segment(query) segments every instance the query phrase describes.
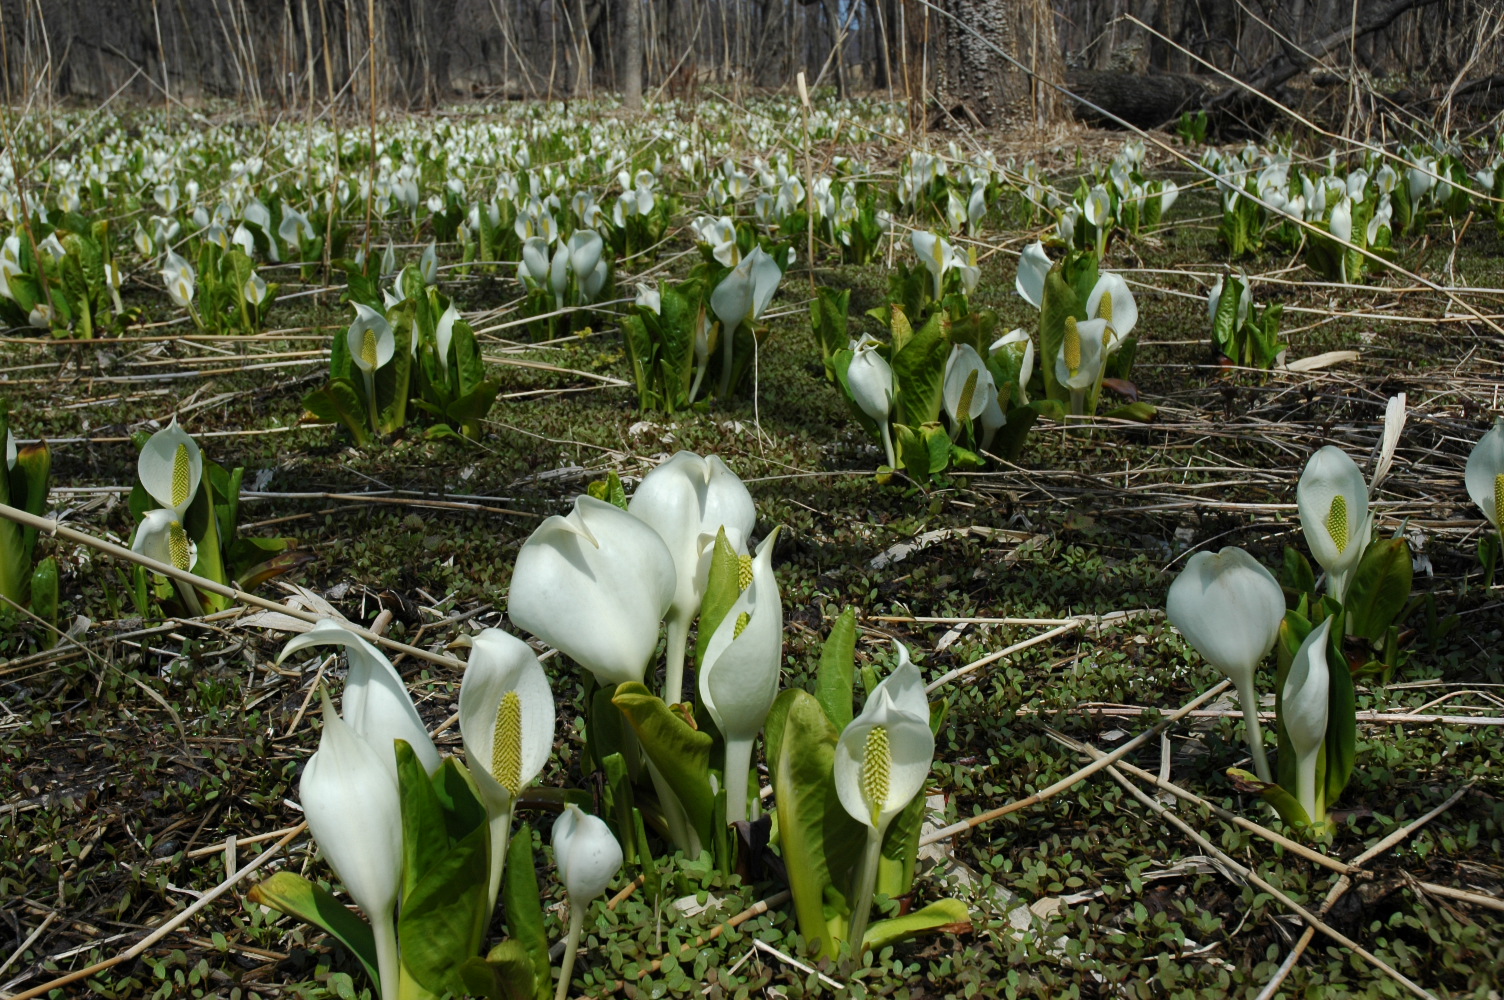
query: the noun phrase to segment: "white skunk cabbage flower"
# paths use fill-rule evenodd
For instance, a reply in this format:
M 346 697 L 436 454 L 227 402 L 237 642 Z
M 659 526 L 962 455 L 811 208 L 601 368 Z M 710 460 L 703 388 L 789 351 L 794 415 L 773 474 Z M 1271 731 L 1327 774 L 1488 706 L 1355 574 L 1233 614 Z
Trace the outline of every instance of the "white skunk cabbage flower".
M 1270 571 L 1239 547 L 1226 547 L 1217 553 L 1202 551 L 1192 556 L 1170 587 L 1166 604 L 1168 618 L 1191 646 L 1235 684 L 1243 711 L 1247 741 L 1260 780 L 1273 781 L 1264 752 L 1258 717 L 1259 702 L 1255 682 L 1255 670 L 1273 648 L 1286 609 L 1281 587 Z
M 520 792 L 534 781 L 549 760 L 555 732 L 556 712 L 554 697 L 540 662 L 526 643 L 498 628 L 488 628 L 474 636 L 460 691 L 459 720 L 466 759 L 488 817 L 490 832 L 489 900 L 494 908 L 501 880 L 515 803 Z
M 1500 421 L 1482 437 L 1470 454 L 1465 467 L 1465 484 L 1470 497 L 1497 531 L 1504 523 L 1504 421 Z
M 682 450 L 644 476 L 628 506 L 629 513 L 651 527 L 659 535 L 673 559 L 677 583 L 667 618 L 669 644 L 664 697 L 671 704 L 681 701 L 684 652 L 689 626 L 699 611 L 707 580 L 699 571 L 703 558 L 713 548 L 718 530 L 725 527 L 734 544 L 744 544 L 754 529 L 756 514 L 750 492 L 732 470 L 717 456 L 704 457 Z
M 760 544 L 755 558 L 751 559 L 750 580 L 708 641 L 698 679 L 700 698 L 725 739 L 726 820 L 729 824 L 748 819 L 748 779 L 754 740 L 760 731 L 777 694 L 782 655 L 783 623 L 780 591 L 771 564 L 777 528 Z
M 1087 299 L 1086 310 L 1089 319 L 1105 319 L 1112 336 L 1108 348 L 1108 355 L 1114 354 L 1136 326 L 1138 312 L 1135 300 L 1126 282 L 1120 275 L 1102 272 Z
M 548 517 L 519 549 L 509 592 L 509 614 L 513 621 L 589 669 L 603 686 L 612 688 L 630 681 L 641 682 L 656 649 L 660 623 L 672 605 L 677 586 L 674 558 L 655 529 L 622 509 L 589 496 L 579 496 L 570 515 Z
M 1018 294 L 1037 309 L 1041 309 L 1047 276 L 1052 265 L 1046 253 L 1043 243 L 1037 241 L 1025 248 L 1020 256 L 1015 285 Z
M 369 917 L 375 940 L 382 1000 L 395 1000 L 399 995 L 400 964 L 395 927 L 395 910 L 401 879 L 403 859 L 401 805 L 395 765 L 387 765 L 381 752 L 336 713 L 326 690 L 321 689 L 324 723 L 318 748 L 306 765 L 300 780 L 299 797 L 312 837 L 354 901 Z M 392 749 L 386 748 L 385 757 L 394 757 Z
M 941 400 L 954 428 L 977 419 L 996 398 L 997 390 L 992 377 L 981 357 L 969 344 L 958 344 L 953 346 L 945 367 Z
M 889 424 L 894 402 L 894 378 L 890 365 L 877 351 L 876 340 L 865 339 L 857 344 L 847 371 L 847 383 L 854 401 L 862 412 L 879 426 L 885 448 L 887 463 L 890 468 L 897 468 Z
M 1312 823 L 1319 823 L 1325 818 L 1316 783 L 1317 757 L 1325 742 L 1328 723 L 1330 674 L 1327 656 L 1329 636 L 1333 619 L 1329 617 L 1311 631 L 1299 648 L 1292 662 L 1281 697 L 1282 723 L 1296 757 L 1297 786 L 1296 797 Z
M 1356 565 L 1369 541 L 1368 487 L 1361 472 L 1351 458 L 1339 448 L 1329 445 L 1318 450 L 1308 461 L 1297 486 L 1297 505 L 1304 535 L 1313 556 L 1329 575 L 1328 591 L 1340 601 L 1345 593 L 1347 575 Z
M 203 462 L 200 447 L 180 426 L 174 417 L 168 426 L 154 433 L 147 441 L 138 458 L 137 473 L 142 486 L 159 505 L 172 511 L 176 520 L 183 521 L 202 480 Z

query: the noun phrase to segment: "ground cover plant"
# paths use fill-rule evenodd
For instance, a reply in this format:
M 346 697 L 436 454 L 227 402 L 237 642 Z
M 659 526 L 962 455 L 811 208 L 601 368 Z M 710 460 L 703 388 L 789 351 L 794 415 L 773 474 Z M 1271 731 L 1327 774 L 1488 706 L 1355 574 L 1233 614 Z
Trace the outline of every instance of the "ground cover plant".
M 450 114 L 269 125 L 212 105 L 190 130 L 177 110 L 110 108 L 19 120 L 12 156 L 37 165 L 0 194 L 7 460 L 0 674 L 0 991 L 15 996 L 878 996 L 1492 995 L 1504 940 L 1504 699 L 1497 569 L 1504 478 L 1496 368 L 1504 359 L 1496 144 L 1433 139 L 1369 153 L 1322 139 L 1211 147 L 1078 131 L 1066 146 L 925 134 L 897 104 L 818 95 L 621 109 L 613 100 L 467 106 Z

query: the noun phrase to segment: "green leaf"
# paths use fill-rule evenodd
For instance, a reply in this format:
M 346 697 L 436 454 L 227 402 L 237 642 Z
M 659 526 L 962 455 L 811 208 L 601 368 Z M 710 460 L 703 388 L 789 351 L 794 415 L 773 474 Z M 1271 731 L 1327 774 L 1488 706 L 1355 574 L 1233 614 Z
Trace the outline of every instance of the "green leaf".
M 548 1000 L 552 996 L 551 969 L 549 957 L 549 942 L 544 923 L 541 895 L 534 866 L 532 829 L 524 823 L 514 832 L 509 843 L 501 893 L 509 938 L 520 946 L 529 957 L 534 979 L 534 995 L 537 1000 Z
M 1341 616 L 1334 624 L 1328 652 L 1329 675 L 1327 732 L 1324 747 L 1324 803 L 1327 810 L 1331 809 L 1348 783 L 1354 770 L 1356 755 L 1356 703 L 1354 686 L 1347 659 L 1343 652 Z
M 696 663 L 701 664 L 710 639 L 740 595 L 740 557 L 729 541 L 723 527 L 718 532 L 713 551 L 705 593 L 701 606 L 695 654 Z
M 268 907 L 319 927 L 341 942 L 361 963 L 372 983 L 379 986 L 375 940 L 371 927 L 330 893 L 297 874 L 284 871 L 271 876 L 252 888 L 246 896 L 249 902 Z
M 452 420 L 464 423 L 481 420 L 489 413 L 501 388 L 500 380 L 487 380 L 479 383 L 470 390 L 457 398 L 445 408 L 446 415 Z
M 1005 425 L 1000 428 L 994 437 L 991 448 L 993 452 L 1010 461 L 1016 460 L 1021 452 L 1031 429 L 1041 412 L 1044 403 L 1052 402 L 1035 400 L 1023 407 L 1014 407 L 1007 412 Z
M 1065 331 L 1065 320 L 1069 317 L 1080 318 L 1082 310 L 1080 300 L 1064 279 L 1057 264 L 1047 275 L 1041 308 L 1040 331 L 1040 370 L 1043 375 L 1047 398 L 1065 403 L 1069 400 L 1070 390 L 1058 382 L 1055 375 L 1055 363 L 1063 346 Z
M 816 295 L 810 304 L 812 326 L 825 366 L 827 380 L 834 381 L 832 358 L 836 352 L 847 348 L 850 340 L 848 319 L 851 289 L 839 290 L 823 286 L 816 289 Z
M 845 933 L 849 907 L 844 896 L 866 841 L 866 828 L 851 817 L 840 803 L 833 775 L 834 758 L 839 734 L 816 698 L 803 690 L 791 689 L 780 693 L 777 702 L 785 702 L 786 721 L 777 760 L 773 761 L 773 783 L 778 806 L 779 845 L 786 866 L 800 931 L 815 951 L 834 956 Z
M 895 321 L 895 335 L 891 365 L 895 386 L 896 422 L 916 426 L 937 420 L 942 407 L 944 370 L 950 347 L 942 331 L 941 316 L 937 313 L 900 346 L 896 333 L 898 325 Z
M 1407 542 L 1402 537 L 1372 541 L 1365 550 L 1349 583 L 1344 602 L 1349 628 L 1352 633 L 1373 641 L 1381 640 L 1390 624 L 1394 623 L 1409 600 L 1413 579 L 1413 565 Z
M 1213 343 L 1222 354 L 1238 363 L 1242 363 L 1237 341 L 1239 332 L 1237 328 L 1238 304 L 1242 296 L 1243 283 L 1227 273 L 1224 278 L 1216 312 L 1213 318 Z
M 452 841 L 446 828 L 443 811 L 431 780 L 409 743 L 398 739 L 395 743 L 403 833 L 403 873 L 402 898 L 409 896 L 430 867 L 431 861 L 451 849 Z
M 471 957 L 459 968 L 459 977 L 469 994 L 479 995 L 495 1000 L 528 1000 L 536 994 L 536 976 L 532 957 L 522 945 L 512 940 L 504 940 L 496 945 L 485 958 Z
M 714 797 L 711 791 L 709 761 L 713 738 L 707 733 L 696 730 L 662 700 L 640 683 L 630 682 L 618 686 L 612 700 L 627 718 L 648 756 L 682 804 L 690 821 L 700 833 L 702 843 L 709 843 L 713 829 Z
M 1302 552 L 1292 546 L 1285 546 L 1279 581 L 1281 585 L 1296 595 L 1304 595 L 1313 592 L 1316 586 L 1314 571 L 1309 561 Z
M 816 679 L 816 697 L 827 717 L 838 732 L 844 729 L 853 720 L 854 666 L 856 631 L 856 613 L 854 607 L 847 607 L 832 625 L 830 633 L 822 647 Z
M 462 989 L 464 983 L 457 981 L 457 970 L 480 950 L 489 916 L 488 906 L 489 828 L 483 823 L 437 858 L 425 859 L 429 864 L 412 891 L 403 895 L 397 926 L 403 965 L 420 985 L 436 994 Z
M 1286 823 L 1298 829 L 1302 829 L 1310 826 L 1310 818 L 1295 796 L 1279 784 L 1263 782 L 1252 773 L 1238 768 L 1230 768 L 1226 773 L 1240 791 L 1258 795 L 1274 809 Z
M 1138 401 L 1118 407 L 1105 414 L 1106 418 L 1129 420 L 1145 423 L 1151 422 L 1157 414 L 1157 409 L 1152 405 L 1146 402 Z
M 889 945 L 929 932 L 969 933 L 972 928 L 970 914 L 965 904 L 958 899 L 948 898 L 930 904 L 919 910 L 897 917 L 873 923 L 868 926 L 863 939 L 865 946 L 876 952 Z
M 49 556 L 39 561 L 32 573 L 30 584 L 30 606 L 33 613 L 46 622 L 53 625 L 57 624 L 59 589 L 59 572 L 56 560 Z M 48 645 L 52 645 L 49 637 Z
M 371 436 L 366 409 L 354 384 L 349 378 L 335 377 L 322 388 L 309 393 L 303 400 L 303 406 L 321 420 L 343 424 L 359 446 L 364 447 L 371 443 Z

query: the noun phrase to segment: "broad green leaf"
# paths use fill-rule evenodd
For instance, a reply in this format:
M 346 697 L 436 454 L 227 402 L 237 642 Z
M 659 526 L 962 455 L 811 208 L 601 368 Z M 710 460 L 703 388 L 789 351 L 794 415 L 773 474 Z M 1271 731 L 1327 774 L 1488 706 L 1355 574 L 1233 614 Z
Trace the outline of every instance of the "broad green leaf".
M 1041 308 L 1040 329 L 1040 370 L 1043 376 L 1048 399 L 1064 402 L 1069 400 L 1069 390 L 1058 382 L 1055 375 L 1055 362 L 1062 349 L 1065 333 L 1065 321 L 1067 317 L 1080 317 L 1081 305 L 1076 293 L 1067 285 L 1057 265 L 1047 275 Z
M 349 378 L 335 377 L 325 386 L 306 395 L 302 401 L 305 408 L 320 420 L 343 424 L 360 447 L 367 446 L 372 440 L 365 406 L 354 384 Z
M 1011 408 L 1006 415 L 1006 424 L 995 434 L 990 451 L 1010 461 L 1016 460 L 1021 452 L 1025 443 L 1029 432 L 1042 411 L 1044 403 L 1052 402 L 1035 400 L 1026 406 Z
M 1314 571 L 1308 559 L 1299 550 L 1292 546 L 1286 546 L 1283 551 L 1283 558 L 1279 581 L 1284 588 L 1296 595 L 1304 595 L 1313 592 L 1316 586 Z
M 504 940 L 491 949 L 486 958 L 471 957 L 459 968 L 459 977 L 467 993 L 486 997 L 490 1000 L 528 1000 L 536 995 L 536 976 L 531 955 L 516 941 Z
M 1227 274 L 1224 278 L 1221 295 L 1213 319 L 1213 343 L 1222 354 L 1238 363 L 1242 361 L 1237 345 L 1238 333 L 1237 324 L 1238 304 L 1242 296 L 1242 282 Z
M 866 841 L 866 828 L 851 817 L 840 803 L 833 775 L 834 756 L 839 734 L 815 697 L 799 689 L 782 691 L 777 700 L 787 702 L 785 727 L 779 755 L 773 767 L 774 790 L 778 805 L 779 844 L 786 866 L 800 931 L 816 951 L 835 956 L 850 909 L 844 897 Z
M 965 904 L 958 899 L 948 898 L 932 903 L 919 910 L 897 917 L 872 923 L 868 926 L 863 939 L 865 945 L 876 952 L 889 945 L 912 938 L 927 932 L 969 933 L 972 928 L 970 913 Z
M 252 888 L 246 896 L 249 902 L 265 906 L 321 928 L 339 941 L 360 961 L 372 983 L 379 985 L 376 948 L 372 928 L 354 912 L 339 902 L 332 894 L 299 875 L 284 871 L 271 876 Z
M 433 861 L 449 851 L 453 842 L 446 828 L 442 807 L 429 776 L 406 740 L 396 740 L 395 744 L 403 833 L 403 873 L 402 898 L 407 899 L 413 892 Z
M 446 830 L 451 841 L 457 841 L 469 836 L 476 828 L 487 826 L 488 818 L 471 775 L 456 756 L 446 756 L 432 777 L 431 783 L 440 806 Z
M 812 327 L 821 350 L 828 380 L 834 380 L 832 357 L 836 352 L 847 348 L 849 343 L 848 318 L 851 289 L 835 289 L 822 286 L 816 289 L 816 295 L 810 306 Z
M 1253 773 L 1237 768 L 1229 768 L 1226 774 L 1241 791 L 1258 795 L 1272 807 L 1286 823 L 1298 829 L 1304 829 L 1310 825 L 1310 818 L 1295 796 L 1279 784 L 1262 782 Z
M 822 647 L 816 679 L 816 698 L 836 731 L 842 731 L 853 720 L 854 665 L 856 634 L 856 613 L 854 607 L 847 607 L 832 625 L 830 633 Z
M 429 863 L 413 890 L 403 896 L 398 919 L 398 934 L 402 952 L 402 963 L 419 985 L 436 994 L 463 989 L 463 983 L 457 981 L 457 970 L 479 951 L 490 915 L 488 907 L 489 828 L 483 823 L 437 858 L 424 859 Z
M 1412 560 L 1407 542 L 1402 537 L 1371 541 L 1360 559 L 1347 588 L 1344 603 L 1351 632 L 1372 641 L 1379 641 L 1409 600 L 1413 579 Z
M 942 331 L 940 314 L 936 313 L 900 347 L 896 336 L 890 361 L 895 385 L 896 422 L 916 426 L 937 420 L 942 407 L 944 370 L 950 347 Z
M 618 686 L 612 700 L 627 718 L 648 756 L 681 802 L 690 821 L 699 832 L 703 843 L 708 843 L 713 830 L 714 796 L 710 787 L 709 759 L 713 737 L 695 729 L 641 683 L 630 682 Z
M 1157 414 L 1157 409 L 1152 405 L 1143 401 L 1138 401 L 1115 408 L 1104 415 L 1109 418 L 1116 419 L 1129 420 L 1146 423 L 1152 421 Z
M 532 829 L 524 823 L 514 832 L 509 844 L 501 894 L 509 939 L 517 943 L 529 957 L 534 977 L 534 997 L 538 1000 L 549 1000 L 553 993 L 549 955 L 550 943 L 546 933 L 542 909 L 542 899 L 534 866 Z
M 1329 680 L 1327 733 L 1324 748 L 1324 803 L 1328 811 L 1335 804 L 1350 779 L 1355 766 L 1356 748 L 1356 706 L 1354 686 L 1347 659 L 1343 652 L 1342 624 L 1340 619 L 1334 624 L 1328 654 Z
M 720 528 L 717 534 L 713 550 L 705 592 L 701 605 L 695 653 L 695 664 L 701 664 L 710 639 L 741 594 L 739 582 L 740 570 L 740 557 L 727 538 L 724 528 Z

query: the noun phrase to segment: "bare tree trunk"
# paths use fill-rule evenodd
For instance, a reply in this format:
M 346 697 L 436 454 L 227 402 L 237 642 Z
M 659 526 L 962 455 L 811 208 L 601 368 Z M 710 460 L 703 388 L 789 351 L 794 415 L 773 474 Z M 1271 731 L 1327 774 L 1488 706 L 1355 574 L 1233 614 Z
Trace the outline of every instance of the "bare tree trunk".
M 1053 12 L 1047 0 L 942 0 L 935 5 L 943 12 L 932 18 L 931 60 L 937 69 L 935 93 L 939 102 L 937 125 L 954 127 L 1046 124 L 1057 115 L 1055 92 L 1038 79 L 1059 83 L 1063 76 L 1063 65 L 1053 29 Z M 998 49 L 1017 61 L 1011 63 Z
M 642 70 L 643 56 L 642 49 L 641 0 L 626 0 L 623 9 L 622 27 L 624 38 L 622 75 L 623 104 L 627 109 L 636 110 L 642 108 Z

